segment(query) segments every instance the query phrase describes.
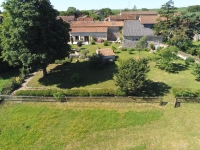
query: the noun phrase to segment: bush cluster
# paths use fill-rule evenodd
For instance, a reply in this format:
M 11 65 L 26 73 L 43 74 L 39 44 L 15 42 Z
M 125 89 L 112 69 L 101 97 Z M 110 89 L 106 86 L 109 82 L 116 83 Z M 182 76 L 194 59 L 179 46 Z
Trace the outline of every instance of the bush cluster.
M 89 90 L 79 89 L 74 89 L 62 90 L 50 89 L 48 90 L 21 90 L 16 92 L 15 95 L 18 96 L 40 96 L 53 97 L 57 96 L 57 97 L 61 95 L 64 96 L 77 96 L 75 97 L 81 96 L 79 97 L 88 96 L 126 96 L 126 94 L 118 89 L 117 90 L 109 89 L 96 89 L 88 91 Z
M 21 76 L 17 77 L 13 77 L 10 81 L 10 82 L 0 89 L 0 94 L 5 95 L 9 95 L 10 94 L 21 85 L 24 79 L 24 76 Z
M 172 94 L 176 97 L 199 97 L 200 95 L 200 90 L 196 90 L 188 88 L 172 88 Z

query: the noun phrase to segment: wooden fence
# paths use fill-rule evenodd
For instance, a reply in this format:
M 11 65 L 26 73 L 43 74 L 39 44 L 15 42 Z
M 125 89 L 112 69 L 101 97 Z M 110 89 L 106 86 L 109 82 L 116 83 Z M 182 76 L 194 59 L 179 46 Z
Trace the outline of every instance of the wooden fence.
M 175 108 L 180 107 L 181 103 L 200 103 L 200 97 L 195 97 L 197 98 L 193 97 L 176 97 L 174 106 Z
M 64 102 L 127 102 L 144 103 L 157 103 L 160 105 L 162 105 L 163 98 L 161 97 L 132 97 L 128 96 L 130 97 L 65 97 L 61 99 L 63 103 Z M 57 102 L 58 100 L 54 97 L 50 97 L 32 96 L 18 96 L 4 95 L 0 95 L 0 98 L 4 99 L 4 101 L 8 101 L 23 102 Z

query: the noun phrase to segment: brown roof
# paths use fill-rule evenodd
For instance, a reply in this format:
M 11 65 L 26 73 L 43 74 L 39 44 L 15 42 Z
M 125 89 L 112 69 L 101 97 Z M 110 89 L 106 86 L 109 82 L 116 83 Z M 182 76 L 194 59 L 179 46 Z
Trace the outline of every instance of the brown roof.
M 158 14 L 157 11 L 124 11 L 126 12 L 121 12 L 121 15 L 127 14 L 140 15 L 157 15 Z
M 108 56 L 115 55 L 115 54 L 111 48 L 106 48 L 102 49 L 97 49 L 99 55 L 100 54 L 103 56 Z
M 75 20 L 75 16 L 57 16 L 57 19 L 61 18 L 62 20 L 66 22 L 73 21 Z
M 72 33 L 77 32 L 107 32 L 107 27 L 85 27 L 81 28 L 72 28 L 71 32 L 74 32 Z
M 140 19 L 140 23 L 143 24 L 156 24 L 157 23 L 157 19 L 160 17 L 157 15 L 141 15 L 139 21 Z
M 105 27 L 116 26 L 120 27 L 121 25 L 121 27 L 125 24 L 121 21 L 104 21 L 106 22 L 102 21 L 73 21 L 72 23 L 71 21 L 71 26 L 72 28 L 77 27 Z
M 157 19 L 161 19 L 163 21 L 167 19 L 163 17 L 160 17 L 158 14 L 157 16 L 153 15 L 141 15 L 139 21 L 140 19 L 140 23 L 143 24 L 156 24 L 158 22 Z
M 93 21 L 93 18 L 92 18 L 87 15 L 79 17 L 78 16 L 77 21 Z
M 109 16 L 110 18 L 110 20 L 135 20 L 136 19 L 136 15 L 130 14 L 125 14 L 123 15 L 113 15 Z

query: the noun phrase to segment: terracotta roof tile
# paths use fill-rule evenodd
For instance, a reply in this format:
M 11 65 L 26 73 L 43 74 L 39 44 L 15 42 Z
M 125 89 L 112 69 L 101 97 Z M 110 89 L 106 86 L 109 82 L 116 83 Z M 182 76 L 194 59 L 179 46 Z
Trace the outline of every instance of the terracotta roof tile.
M 157 23 L 157 19 L 160 17 L 157 15 L 141 15 L 139 19 L 141 24 L 156 24 Z
M 110 20 L 135 20 L 136 19 L 136 15 L 130 14 L 126 14 L 122 15 L 113 15 L 109 16 Z
M 77 21 L 93 21 L 93 18 L 92 18 L 87 15 L 79 17 L 78 16 Z
M 116 26 L 120 27 L 121 25 L 121 27 L 125 24 L 121 21 L 104 21 L 106 22 L 102 21 L 74 21 L 70 23 L 71 27 L 71 28 L 78 27 L 105 27 Z
M 61 18 L 63 21 L 67 22 L 71 21 L 75 21 L 76 20 L 75 16 L 57 16 L 57 19 Z
M 111 48 L 106 48 L 102 49 L 97 49 L 99 55 L 100 54 L 103 56 L 108 56 L 115 55 L 115 54 Z
M 126 12 L 121 12 L 121 15 L 126 14 L 140 15 L 157 15 L 158 14 L 157 11 L 124 11 Z
M 71 30 L 72 33 L 77 32 L 107 32 L 107 29 L 109 28 L 105 27 L 84 27 L 86 28 L 82 27 L 84 28 L 72 28 L 72 32 Z

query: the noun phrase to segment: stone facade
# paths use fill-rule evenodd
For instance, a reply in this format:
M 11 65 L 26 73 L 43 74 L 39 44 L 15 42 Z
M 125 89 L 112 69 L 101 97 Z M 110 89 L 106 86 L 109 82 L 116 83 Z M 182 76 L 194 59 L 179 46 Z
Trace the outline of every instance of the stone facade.
M 122 47 L 135 47 L 140 38 L 141 38 L 143 37 L 136 36 L 134 37 L 124 37 L 124 39 L 122 41 Z M 151 43 L 155 45 L 159 44 L 157 43 L 162 43 L 162 39 L 164 39 L 160 36 L 146 36 L 147 38 L 148 45 L 152 44 Z
M 108 31 L 107 38 L 108 41 L 115 41 L 119 38 L 117 37 L 120 37 L 120 27 L 108 27 Z

